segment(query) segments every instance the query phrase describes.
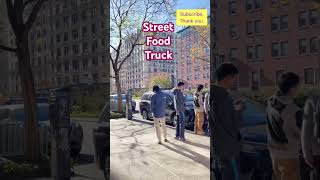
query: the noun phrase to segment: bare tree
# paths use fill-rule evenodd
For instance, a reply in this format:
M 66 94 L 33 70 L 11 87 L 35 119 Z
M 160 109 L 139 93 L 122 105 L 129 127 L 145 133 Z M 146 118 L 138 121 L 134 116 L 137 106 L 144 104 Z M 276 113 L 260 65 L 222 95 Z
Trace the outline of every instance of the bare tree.
M 197 41 L 195 41 L 191 48 L 190 55 L 194 60 L 200 60 L 208 62 L 211 60 L 209 60 L 210 54 L 209 56 L 210 46 L 210 26 L 209 24 L 206 26 L 199 26 L 189 27 L 195 32 L 195 36 L 197 36 Z
M 148 21 L 159 20 L 159 19 L 163 20 L 172 15 L 175 4 L 175 0 L 111 0 L 111 16 L 110 20 L 111 28 L 111 38 L 110 49 L 112 52 L 110 55 L 111 63 L 113 70 L 114 75 L 110 77 L 115 78 L 115 82 L 117 90 L 118 98 L 118 110 L 122 111 L 122 99 L 121 92 L 122 92 L 120 80 L 120 72 L 124 64 L 128 59 L 136 47 L 144 44 L 143 36 L 141 27 L 143 22 Z
M 37 15 L 40 10 L 43 3 L 48 0 L 6 0 L 6 9 L 10 25 L 13 32 L 15 36 L 15 41 L 16 47 L 11 47 L 4 45 L 0 45 L 0 49 L 14 53 L 15 53 L 18 59 L 18 66 L 20 78 L 21 85 L 23 93 L 24 101 L 24 109 L 26 117 L 24 125 L 25 127 L 25 156 L 27 160 L 32 161 L 36 161 L 40 160 L 39 134 L 36 113 L 36 108 L 35 91 L 32 71 L 30 63 L 29 41 L 28 38 L 29 32 L 36 19 Z

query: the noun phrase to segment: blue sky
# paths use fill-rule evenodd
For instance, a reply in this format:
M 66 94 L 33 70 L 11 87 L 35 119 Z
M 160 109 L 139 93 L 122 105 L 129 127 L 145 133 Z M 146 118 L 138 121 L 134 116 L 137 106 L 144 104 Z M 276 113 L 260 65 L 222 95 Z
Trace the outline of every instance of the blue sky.
M 205 8 L 209 10 L 210 8 L 210 0 L 179 0 L 177 1 L 177 5 L 176 9 L 196 9 L 196 8 L 200 9 Z

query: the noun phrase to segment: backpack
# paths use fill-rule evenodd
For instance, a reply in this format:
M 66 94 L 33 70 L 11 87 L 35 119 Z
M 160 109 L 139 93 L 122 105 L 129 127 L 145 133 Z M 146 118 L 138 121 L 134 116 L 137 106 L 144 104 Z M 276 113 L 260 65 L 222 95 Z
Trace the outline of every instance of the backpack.
M 320 98 L 312 98 L 316 100 L 314 101 L 310 101 L 313 103 L 311 103 L 313 107 L 314 111 L 313 115 L 314 129 L 314 137 L 315 137 L 318 144 L 320 144 Z
M 285 133 L 283 129 L 283 119 L 281 118 L 281 114 L 284 109 L 285 109 L 286 105 L 279 102 L 278 100 L 274 99 L 274 104 L 271 105 L 270 99 L 268 102 L 267 115 L 267 124 L 270 136 L 271 136 L 272 140 L 280 144 L 288 144 L 288 140 Z
M 83 130 L 82 126 L 78 123 L 72 123 L 70 127 L 69 135 L 71 150 L 77 151 L 80 152 L 82 147 L 83 135 Z

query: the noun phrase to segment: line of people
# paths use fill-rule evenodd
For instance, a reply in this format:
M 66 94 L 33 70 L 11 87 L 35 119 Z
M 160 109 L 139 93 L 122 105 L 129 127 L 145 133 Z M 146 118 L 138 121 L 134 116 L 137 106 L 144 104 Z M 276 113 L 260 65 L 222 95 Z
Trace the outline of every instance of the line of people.
M 273 180 L 293 180 L 297 179 L 308 180 L 320 180 L 320 100 L 319 96 L 310 96 L 305 105 L 304 110 L 302 110 L 294 103 L 294 99 L 298 91 L 299 83 L 299 76 L 294 73 L 289 72 L 282 75 L 279 80 L 277 90 L 273 96 L 269 98 L 266 110 L 267 114 L 267 125 L 268 147 L 272 161 L 273 171 Z M 241 113 L 244 108 L 245 99 L 240 99 L 234 100 L 231 95 L 230 92 L 237 78 L 238 70 L 232 63 L 223 63 L 217 69 L 215 73 L 217 84 L 211 87 L 211 97 L 209 116 L 211 137 L 211 155 L 210 159 L 211 167 L 211 179 L 220 180 L 237 180 L 241 179 L 240 164 L 239 160 L 240 150 L 240 141 L 241 137 L 240 132 Z M 299 171 L 306 168 L 301 166 L 302 162 L 306 162 L 311 168 L 304 177 Z M 303 160 L 299 160 L 299 151 L 302 150 Z
M 161 127 L 163 132 L 164 138 L 165 143 L 168 141 L 167 137 L 167 133 L 165 121 L 165 117 L 166 113 L 165 114 L 166 107 L 168 100 L 167 94 L 163 93 L 158 85 L 154 85 L 153 90 L 154 94 L 151 98 L 151 110 L 153 114 L 154 120 L 154 124 L 159 145 L 162 143 L 161 132 Z M 186 101 L 184 93 L 184 86 L 185 86 L 184 82 L 179 82 L 176 88 L 173 89 L 172 92 L 174 96 L 173 101 L 174 99 L 174 107 L 176 112 L 177 118 L 177 122 L 175 139 L 181 141 L 186 141 L 185 136 L 185 121 L 186 119 L 185 115 L 186 107 L 185 103 Z M 205 113 L 209 112 L 209 100 L 208 95 L 204 96 L 204 86 L 199 84 L 196 91 L 194 94 L 194 105 L 195 115 L 194 130 L 195 134 L 201 135 L 205 134 L 203 128 L 205 117 Z

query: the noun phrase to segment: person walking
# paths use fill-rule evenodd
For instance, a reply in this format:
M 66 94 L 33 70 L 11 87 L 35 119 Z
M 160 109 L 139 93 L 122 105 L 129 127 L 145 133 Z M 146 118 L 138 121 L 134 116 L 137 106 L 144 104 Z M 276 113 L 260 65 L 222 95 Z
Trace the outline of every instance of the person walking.
M 173 90 L 174 100 L 174 104 L 176 112 L 178 116 L 178 120 L 176 128 L 176 137 L 174 137 L 178 140 L 185 141 L 185 133 L 184 135 L 185 127 L 185 109 L 186 111 L 185 104 L 185 98 L 183 94 L 184 86 L 185 85 L 184 82 L 180 82 L 176 85 L 178 86 Z
M 304 109 L 303 123 L 302 128 L 301 138 L 302 142 L 302 150 L 304 159 L 307 164 L 312 168 L 312 172 L 310 174 L 312 180 L 320 180 L 320 96 L 315 95 L 311 95 L 306 102 Z
M 153 92 L 155 93 L 151 98 L 151 109 L 153 114 L 154 120 L 154 124 L 156 132 L 157 137 L 158 139 L 158 143 L 161 144 L 161 133 L 160 126 L 162 127 L 164 136 L 164 141 L 167 142 L 167 135 L 165 119 L 165 112 L 167 101 L 167 95 L 161 91 L 160 87 L 156 85 L 154 86 L 153 87 Z
M 209 117 L 210 126 L 211 144 L 212 150 L 210 151 L 211 155 L 210 162 L 211 160 L 211 170 L 212 179 L 221 180 L 239 180 L 240 178 L 239 164 L 240 142 L 239 133 L 240 115 L 243 108 L 243 102 L 239 100 L 234 101 L 229 92 L 229 91 L 233 86 L 238 74 L 238 69 L 231 63 L 223 63 L 216 69 L 215 75 L 218 83 L 210 88 L 212 101 L 210 105 L 210 119 Z
M 200 85 L 197 86 L 197 89 L 195 93 L 194 94 L 194 105 L 195 115 L 194 130 L 195 134 L 203 135 L 204 134 L 203 130 L 204 116 L 204 101 L 203 90 L 204 86 L 200 84 Z
M 278 84 L 278 89 L 274 95 L 270 97 L 268 101 L 267 112 L 267 127 L 268 146 L 270 154 L 272 160 L 273 170 L 273 178 L 277 180 L 299 180 L 300 178 L 299 152 L 300 148 L 300 130 L 302 121 L 302 117 L 303 113 L 299 107 L 295 105 L 293 100 L 297 93 L 299 82 L 299 76 L 292 72 L 288 72 L 281 75 Z

